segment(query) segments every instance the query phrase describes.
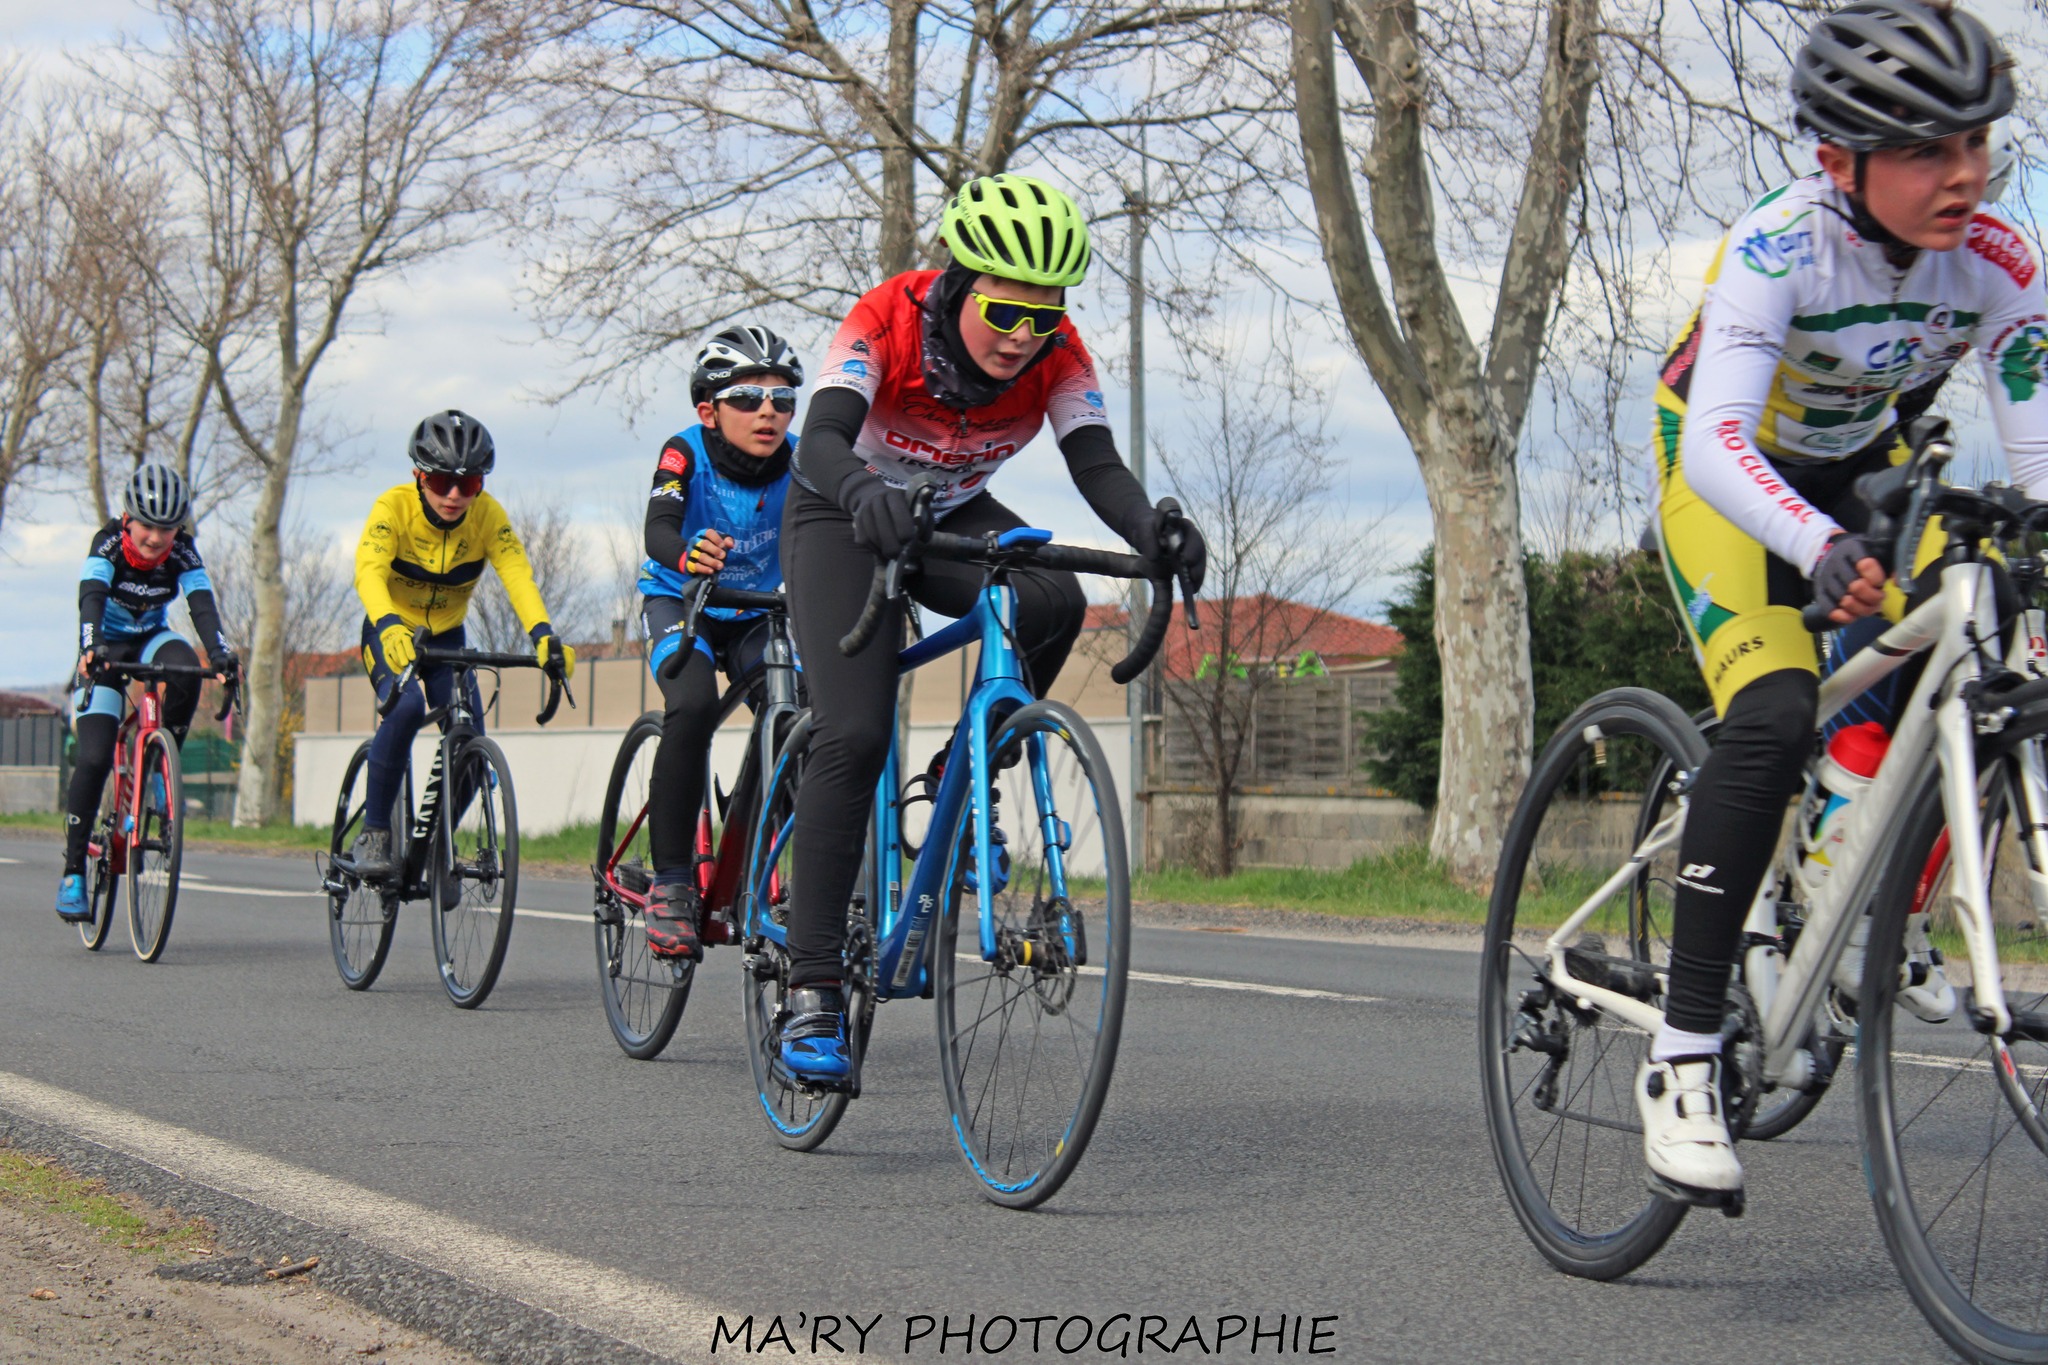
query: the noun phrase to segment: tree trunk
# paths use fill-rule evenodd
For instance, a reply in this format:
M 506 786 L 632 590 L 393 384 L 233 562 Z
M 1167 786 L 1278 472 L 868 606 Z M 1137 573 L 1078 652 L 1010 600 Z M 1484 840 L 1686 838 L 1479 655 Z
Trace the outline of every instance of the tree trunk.
M 879 250 L 880 275 L 886 279 L 912 269 L 917 265 L 917 222 L 915 198 L 915 161 L 911 148 L 900 140 L 893 144 L 885 143 L 882 152 L 882 196 Z M 890 0 L 891 21 L 888 53 L 887 96 L 898 128 L 915 128 L 917 83 L 916 57 L 922 0 Z
M 286 602 L 282 569 L 281 532 L 286 496 L 298 432 L 300 403 L 288 392 L 280 406 L 279 426 L 252 519 L 250 553 L 254 635 L 244 646 L 244 700 L 246 715 L 234 823 L 245 828 L 275 819 L 282 786 L 280 750 L 285 716 Z
M 108 356 L 102 340 L 96 337 L 89 360 L 87 381 L 87 427 L 86 456 L 89 493 L 97 516 L 97 524 L 103 524 L 111 517 L 104 458 L 104 405 L 103 378 Z
M 1215 817 L 1216 843 L 1212 871 L 1216 877 L 1227 877 L 1234 872 L 1236 865 L 1235 813 L 1231 785 L 1226 781 L 1218 781 L 1215 792 Z
M 1430 837 L 1430 850 L 1460 882 L 1490 888 L 1499 848 L 1530 762 L 1533 692 L 1519 518 L 1519 495 L 1511 446 L 1473 430 L 1464 442 L 1416 449 L 1434 516 L 1436 578 L 1434 628 L 1441 661 L 1445 708 L 1437 802 Z

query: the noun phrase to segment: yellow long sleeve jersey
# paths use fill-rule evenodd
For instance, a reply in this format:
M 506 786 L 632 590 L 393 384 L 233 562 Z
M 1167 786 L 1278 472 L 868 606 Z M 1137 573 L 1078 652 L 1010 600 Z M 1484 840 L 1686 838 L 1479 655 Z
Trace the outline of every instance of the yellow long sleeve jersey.
M 501 504 L 488 492 L 480 493 L 460 522 L 442 529 L 429 519 L 417 486 L 411 480 L 385 491 L 372 507 L 356 553 L 355 586 L 371 622 L 381 627 L 392 619 L 439 633 L 461 625 L 487 560 L 495 568 L 521 624 L 530 634 L 546 621 L 547 612 L 526 553 Z

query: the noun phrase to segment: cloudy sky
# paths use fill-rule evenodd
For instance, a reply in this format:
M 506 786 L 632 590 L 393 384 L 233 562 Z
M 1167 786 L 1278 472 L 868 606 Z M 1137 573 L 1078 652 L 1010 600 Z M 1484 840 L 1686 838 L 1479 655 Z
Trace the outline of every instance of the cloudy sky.
M 602 395 L 545 405 L 532 396 L 558 383 L 568 363 L 515 308 L 516 252 L 499 243 L 443 258 L 372 291 L 353 315 L 353 330 L 320 371 L 318 399 L 329 428 L 356 434 L 342 447 L 347 469 L 299 483 L 293 512 L 309 534 L 345 553 L 353 546 L 364 512 L 378 492 L 407 476 L 404 442 L 413 424 L 430 411 L 459 406 L 489 424 L 500 452 L 492 491 L 512 502 L 544 499 L 568 507 L 594 547 L 643 492 L 660 440 L 690 417 L 680 383 L 671 383 L 638 415 Z M 1325 381 L 1330 398 L 1328 426 L 1344 471 L 1339 496 L 1360 524 L 1384 515 L 1376 536 L 1391 563 L 1404 562 L 1428 542 L 1428 517 L 1409 449 L 1361 364 L 1315 322 L 1286 317 L 1297 358 Z M 10 509 L 0 536 L 0 574 L 7 581 L 10 610 L 0 620 L 0 686 L 48 686 L 64 678 L 74 657 L 76 571 L 92 529 L 71 500 L 46 495 Z M 0 54 L 42 68 L 144 19 L 127 0 L 0 0 Z M 1028 519 L 1073 540 L 1109 542 L 1072 488 L 1056 451 L 1043 439 L 1003 469 L 997 494 Z M 1191 391 L 1155 370 L 1149 401 L 1155 446 L 1181 437 L 1213 410 L 1213 392 Z M 1121 348 L 1124 300 L 1081 290 L 1076 317 L 1085 336 Z M 1248 299 L 1228 323 L 1241 350 L 1255 358 L 1271 341 L 1272 315 L 1263 303 Z M 1711 242 L 1681 243 L 1674 268 L 1682 294 L 1694 297 Z M 231 537 L 202 528 L 201 549 L 213 562 L 237 554 Z M 1110 382 L 1109 402 L 1120 440 L 1129 432 L 1123 386 Z M 1488 291 L 1467 285 L 1472 323 L 1483 336 Z M 827 329 L 791 337 L 808 358 L 821 356 Z M 1388 586 L 1384 577 L 1367 586 L 1353 608 L 1371 613 Z M 1319 266 L 1307 265 L 1298 286 L 1306 293 L 1328 292 Z M 1150 339 L 1154 355 L 1166 354 L 1166 337 L 1155 330 Z

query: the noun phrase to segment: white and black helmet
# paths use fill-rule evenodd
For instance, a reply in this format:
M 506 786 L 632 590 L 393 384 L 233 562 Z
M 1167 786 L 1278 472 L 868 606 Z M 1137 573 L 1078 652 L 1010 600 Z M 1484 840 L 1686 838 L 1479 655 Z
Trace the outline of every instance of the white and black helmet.
M 1983 202 L 1997 203 L 2009 187 L 2018 165 L 2018 149 L 2007 120 L 2001 120 L 1991 126 L 1988 140 L 1989 172 Z
M 736 373 L 765 371 L 781 374 L 792 386 L 801 386 L 804 379 L 803 367 L 795 350 L 772 330 L 759 325 L 734 325 L 714 334 L 698 352 L 690 380 L 691 401 L 697 403 L 707 401 L 712 393 L 726 385 Z
M 171 528 L 182 525 L 190 513 L 190 501 L 186 482 L 176 470 L 165 464 L 152 462 L 140 465 L 129 479 L 124 500 L 124 511 L 134 519 L 152 527 Z
M 1794 61 L 1791 85 L 1797 126 L 1822 140 L 1859 152 L 1913 144 L 1985 126 L 2009 113 L 2015 99 L 2010 57 L 1981 21 L 1950 4 L 1916 0 L 1858 0 L 1815 21 Z
M 494 466 L 495 452 L 492 436 L 480 421 L 458 410 L 451 409 L 432 415 L 418 424 L 410 439 L 410 457 L 415 468 L 425 472 L 458 475 L 490 473 Z

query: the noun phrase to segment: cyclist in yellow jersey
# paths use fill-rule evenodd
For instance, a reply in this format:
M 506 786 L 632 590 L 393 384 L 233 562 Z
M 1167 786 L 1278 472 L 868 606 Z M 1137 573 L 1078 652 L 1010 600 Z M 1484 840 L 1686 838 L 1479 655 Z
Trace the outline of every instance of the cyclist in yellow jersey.
M 1665 1022 L 1639 1072 L 1636 1092 L 1652 1186 L 1674 1197 L 1714 1202 L 1741 1188 L 1743 1177 L 1721 1109 L 1720 1048 L 1729 970 L 1814 739 L 1818 690 L 1816 641 L 1801 624 L 1801 608 L 1816 601 L 1843 627 L 1899 601 L 1863 537 L 1869 513 L 1852 494 L 1855 478 L 1903 458 L 1895 408 L 1902 394 L 1924 394 L 1973 348 L 1983 367 L 1991 414 L 2016 480 L 2035 498 L 2048 496 L 2048 320 L 2038 263 L 2016 229 L 1984 208 L 1990 171 L 1989 126 L 2012 107 L 2011 61 L 1981 22 L 1954 7 L 1909 0 L 1859 0 L 1816 21 L 1795 60 L 1792 89 L 1800 129 L 1817 138 L 1820 172 L 1768 194 L 1735 223 L 1716 254 L 1703 303 L 1667 356 L 1658 387 L 1655 445 L 1663 558 L 1722 723 L 1693 787 L 1676 878 Z M 1906 928 L 1910 972 L 1899 1003 L 1928 1021 L 1953 1014 L 1956 999 L 1917 915 Z
M 575 652 L 557 640 L 524 549 L 501 504 L 482 488 L 495 462 L 494 443 L 481 422 L 457 410 L 448 410 L 421 421 L 409 442 L 415 478 L 383 492 L 373 507 L 357 549 L 355 583 L 366 612 L 362 633 L 363 660 L 381 704 L 414 657 L 414 636 L 426 628 L 429 648 L 462 648 L 466 640 L 462 622 L 487 562 L 495 569 L 544 669 L 573 676 Z M 385 876 L 391 870 L 390 823 L 410 747 L 429 710 L 449 701 L 453 670 L 430 666 L 417 672 L 415 682 L 384 717 L 371 744 L 363 828 L 351 850 L 357 871 L 367 878 Z M 481 724 L 481 699 L 472 694 L 467 701 Z

